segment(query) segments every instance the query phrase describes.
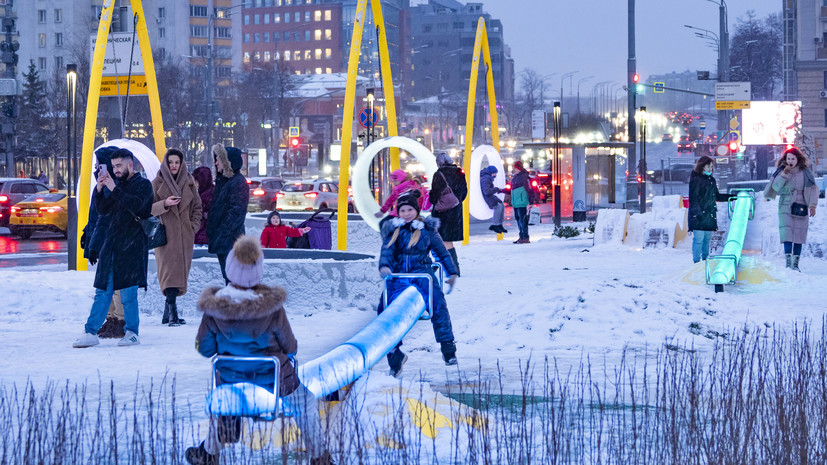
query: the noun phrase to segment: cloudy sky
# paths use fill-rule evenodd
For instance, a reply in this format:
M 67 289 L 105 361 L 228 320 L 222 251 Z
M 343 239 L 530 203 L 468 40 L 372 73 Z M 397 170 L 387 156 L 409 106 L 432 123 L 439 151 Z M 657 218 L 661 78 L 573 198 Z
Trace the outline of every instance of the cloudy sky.
M 581 83 L 581 93 L 589 93 L 598 81 L 626 82 L 628 0 L 480 0 L 490 14 L 503 22 L 506 43 L 511 47 L 517 73 L 525 68 L 532 68 L 544 75 L 556 73 L 548 82 L 552 88 L 559 89 L 561 74 L 573 71 L 579 71 L 574 77 L 574 87 L 581 78 L 594 77 Z M 718 5 L 708 0 L 636 0 L 636 47 L 637 69 L 644 80 L 649 74 L 702 69 L 716 72 L 716 51 L 694 35 L 694 31 L 683 27 L 686 24 L 718 32 Z M 782 0 L 728 0 L 730 36 L 738 19 L 744 17 L 747 10 L 753 10 L 759 19 L 771 13 L 780 13 Z M 565 94 L 569 94 L 567 78 Z

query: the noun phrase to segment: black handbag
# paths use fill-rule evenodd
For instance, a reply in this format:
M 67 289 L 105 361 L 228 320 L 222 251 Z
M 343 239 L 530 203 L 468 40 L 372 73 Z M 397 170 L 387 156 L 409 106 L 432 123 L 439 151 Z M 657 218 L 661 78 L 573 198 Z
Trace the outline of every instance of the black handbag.
M 148 249 L 152 249 L 166 245 L 167 241 L 165 225 L 161 222 L 160 218 L 154 216 L 144 219 L 142 219 L 130 211 L 133 215 L 134 219 L 139 223 L 147 239 L 147 245 Z
M 808 209 L 807 205 L 793 202 L 791 206 L 791 214 L 795 216 L 799 216 L 804 217 L 808 216 Z

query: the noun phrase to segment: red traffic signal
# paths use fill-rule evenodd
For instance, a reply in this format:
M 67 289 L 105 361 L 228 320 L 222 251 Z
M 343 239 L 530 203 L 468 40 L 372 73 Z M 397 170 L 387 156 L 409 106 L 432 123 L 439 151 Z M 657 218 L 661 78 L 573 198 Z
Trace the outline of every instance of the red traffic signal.
M 740 151 L 740 148 L 738 143 L 734 141 L 731 141 L 728 146 L 731 153 L 736 153 Z
M 291 137 L 289 143 L 291 148 L 298 148 L 300 144 L 300 139 L 297 137 Z
M 639 73 L 638 75 L 637 73 L 633 75 L 633 81 L 634 83 L 638 83 L 639 81 Z

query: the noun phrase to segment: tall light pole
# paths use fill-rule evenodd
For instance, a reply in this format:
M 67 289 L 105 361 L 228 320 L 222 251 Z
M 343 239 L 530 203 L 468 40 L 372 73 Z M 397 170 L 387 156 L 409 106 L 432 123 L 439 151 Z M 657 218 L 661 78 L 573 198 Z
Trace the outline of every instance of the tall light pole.
M 641 153 L 640 174 L 639 172 L 640 179 L 639 183 L 640 187 L 640 213 L 646 213 L 646 201 L 647 197 L 646 188 L 646 175 L 647 171 L 646 160 L 646 142 L 647 120 L 646 107 L 641 105 L 640 110 L 641 140 Z
M 627 156 L 627 174 L 634 173 L 637 164 L 636 147 L 636 139 L 637 137 L 635 115 L 636 107 L 636 79 L 637 75 L 636 68 L 635 39 L 635 0 L 628 0 L 628 48 L 627 71 L 627 79 L 626 88 L 628 89 L 627 98 L 627 136 L 629 141 Z M 624 202 L 628 201 L 629 195 L 629 184 L 627 175 L 626 190 L 626 198 Z
M 582 78 L 578 80 L 577 89 L 577 112 L 576 112 L 579 116 L 580 112 L 580 87 L 581 83 L 585 82 L 593 78 L 595 76 L 587 76 L 589 77 Z
M 580 71 L 574 71 L 572 72 L 564 73 L 561 78 L 561 82 L 560 84 L 561 88 L 560 93 L 560 102 L 563 102 L 563 88 L 565 79 L 569 78 L 570 82 L 573 75 Z
M 561 150 L 560 144 L 561 130 L 561 102 L 554 102 L 553 121 L 555 142 L 554 169 L 554 222 L 556 227 L 561 227 L 561 201 L 560 197 L 561 193 L 560 154 Z
M 67 91 L 67 190 L 68 220 L 67 231 L 68 253 L 68 270 L 77 270 L 78 235 L 78 211 L 76 191 L 76 186 L 74 182 L 77 165 L 77 127 L 76 122 L 77 64 L 67 64 L 66 69 Z

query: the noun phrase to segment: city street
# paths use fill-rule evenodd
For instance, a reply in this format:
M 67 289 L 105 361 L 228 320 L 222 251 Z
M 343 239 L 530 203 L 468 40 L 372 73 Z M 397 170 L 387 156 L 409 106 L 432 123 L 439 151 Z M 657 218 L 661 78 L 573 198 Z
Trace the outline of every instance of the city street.
M 12 236 L 7 228 L 0 228 L 0 268 L 23 266 L 45 265 L 67 263 L 67 241 L 60 234 L 41 232 L 35 232 L 29 240 L 22 240 L 17 236 Z

